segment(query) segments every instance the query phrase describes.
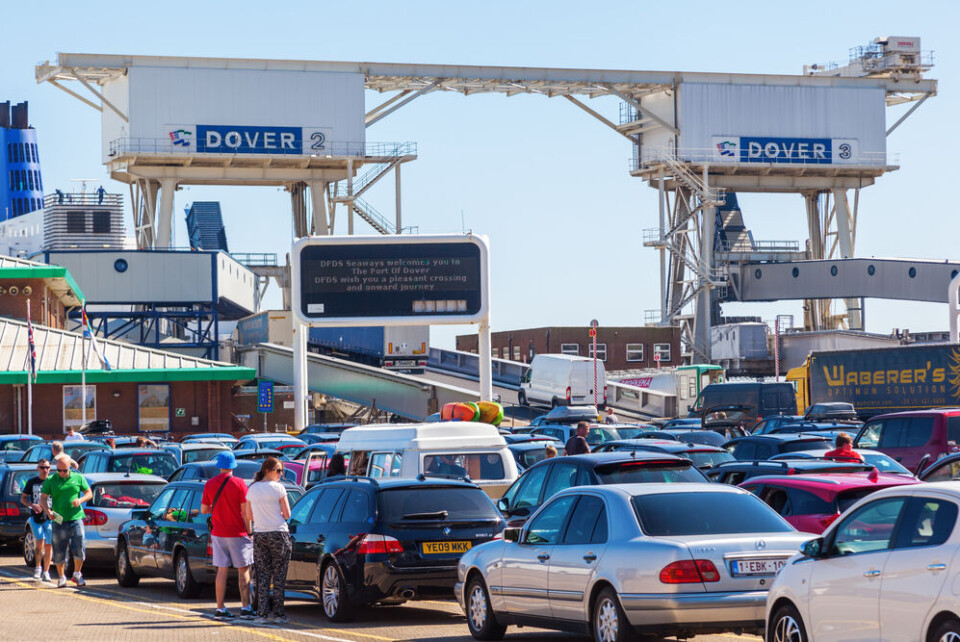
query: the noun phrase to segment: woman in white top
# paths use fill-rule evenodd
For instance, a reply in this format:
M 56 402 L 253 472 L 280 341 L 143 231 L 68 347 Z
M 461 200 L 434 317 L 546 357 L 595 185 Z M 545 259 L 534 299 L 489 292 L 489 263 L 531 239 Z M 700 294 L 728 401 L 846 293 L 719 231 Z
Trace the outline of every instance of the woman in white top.
M 288 566 L 292 550 L 292 545 L 286 520 L 291 515 L 285 487 L 281 484 L 283 465 L 276 457 L 267 457 L 247 492 L 247 506 L 248 532 L 254 535 L 254 561 L 258 603 L 256 624 L 265 624 L 272 620 L 278 623 L 287 623 L 284 606 L 284 593 Z M 269 587 L 273 585 L 272 613 L 269 607 Z

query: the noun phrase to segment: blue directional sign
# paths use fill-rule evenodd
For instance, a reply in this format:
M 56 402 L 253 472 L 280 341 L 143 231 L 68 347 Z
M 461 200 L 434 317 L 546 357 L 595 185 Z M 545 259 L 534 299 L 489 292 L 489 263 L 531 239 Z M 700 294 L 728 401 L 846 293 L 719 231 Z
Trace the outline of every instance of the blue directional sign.
M 258 380 L 258 412 L 263 413 L 272 413 L 274 408 L 274 382 L 269 380 Z

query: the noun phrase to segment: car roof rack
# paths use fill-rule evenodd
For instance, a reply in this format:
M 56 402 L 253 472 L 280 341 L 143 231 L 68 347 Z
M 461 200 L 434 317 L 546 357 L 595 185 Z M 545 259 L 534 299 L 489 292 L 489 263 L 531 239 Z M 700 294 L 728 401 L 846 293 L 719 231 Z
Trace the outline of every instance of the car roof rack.
M 473 480 L 469 476 L 465 475 L 444 474 L 438 473 L 419 473 L 416 478 L 419 481 L 424 481 L 429 478 L 438 479 L 446 479 L 451 480 L 464 481 L 473 483 Z

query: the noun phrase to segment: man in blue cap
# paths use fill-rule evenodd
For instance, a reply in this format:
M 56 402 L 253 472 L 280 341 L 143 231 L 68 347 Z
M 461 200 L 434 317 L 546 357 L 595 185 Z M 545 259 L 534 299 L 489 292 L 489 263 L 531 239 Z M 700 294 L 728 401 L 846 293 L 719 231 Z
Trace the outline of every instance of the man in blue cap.
M 233 452 L 225 451 L 217 456 L 216 463 L 221 473 L 205 483 L 200 512 L 211 515 L 211 543 L 214 566 L 218 569 L 215 583 L 217 606 L 215 618 L 228 620 L 236 617 L 225 606 L 225 597 L 230 566 L 237 568 L 242 607 L 239 614 L 242 619 L 253 619 L 256 614 L 249 601 L 250 567 L 254 561 L 253 543 L 246 526 L 249 507 L 247 500 L 247 486 L 243 480 L 233 476 L 233 470 L 237 465 Z

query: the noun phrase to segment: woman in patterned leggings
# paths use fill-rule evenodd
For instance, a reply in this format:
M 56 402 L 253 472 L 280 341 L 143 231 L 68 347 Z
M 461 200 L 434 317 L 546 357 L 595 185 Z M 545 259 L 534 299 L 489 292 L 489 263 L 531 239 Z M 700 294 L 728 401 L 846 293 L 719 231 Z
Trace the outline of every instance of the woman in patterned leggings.
M 285 624 L 287 620 L 284 607 L 284 593 L 288 566 L 292 550 L 292 545 L 286 520 L 291 515 L 285 487 L 280 481 L 283 469 L 281 462 L 276 457 L 267 457 L 248 490 L 247 499 L 250 509 L 248 531 L 254 535 L 254 566 L 257 600 L 257 617 L 253 624 L 262 625 L 272 623 Z M 272 612 L 270 608 L 270 590 L 271 584 L 273 588 Z

